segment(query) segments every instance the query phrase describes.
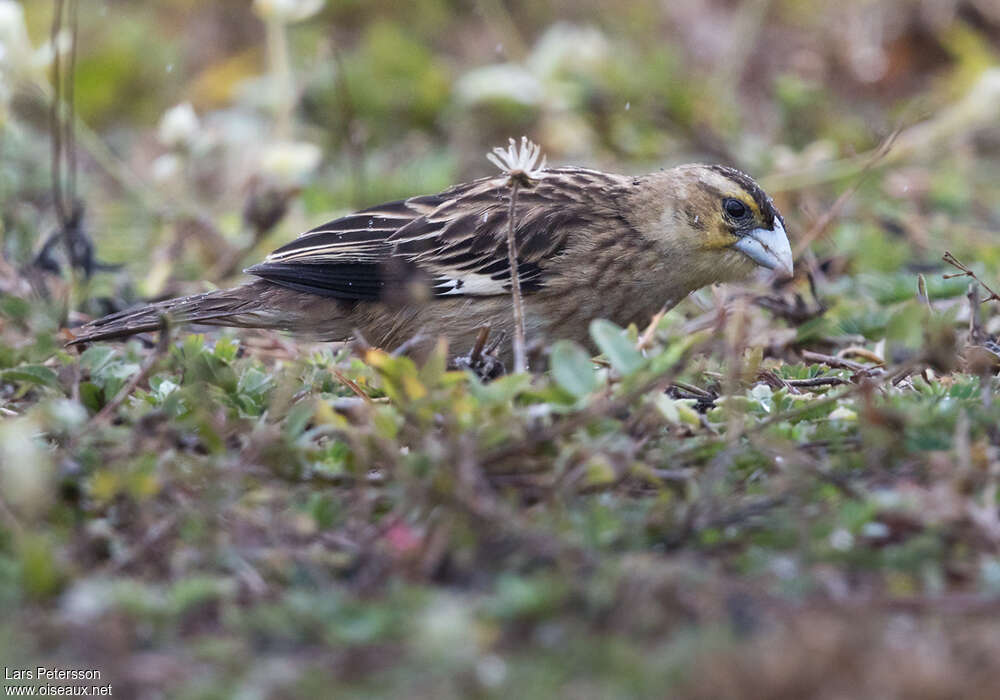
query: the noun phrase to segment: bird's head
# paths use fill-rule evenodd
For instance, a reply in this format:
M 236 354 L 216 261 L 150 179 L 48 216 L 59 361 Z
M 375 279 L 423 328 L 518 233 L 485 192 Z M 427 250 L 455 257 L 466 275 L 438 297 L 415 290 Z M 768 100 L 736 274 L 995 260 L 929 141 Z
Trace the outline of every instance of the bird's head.
M 692 164 L 680 166 L 648 176 L 653 186 L 646 191 L 653 194 L 644 210 L 655 220 L 647 230 L 654 230 L 667 255 L 675 257 L 677 264 L 686 266 L 692 288 L 713 282 L 734 281 L 748 277 L 757 269 L 765 268 L 790 277 L 793 272 L 792 254 L 783 219 L 771 200 L 753 179 L 740 171 L 725 166 Z

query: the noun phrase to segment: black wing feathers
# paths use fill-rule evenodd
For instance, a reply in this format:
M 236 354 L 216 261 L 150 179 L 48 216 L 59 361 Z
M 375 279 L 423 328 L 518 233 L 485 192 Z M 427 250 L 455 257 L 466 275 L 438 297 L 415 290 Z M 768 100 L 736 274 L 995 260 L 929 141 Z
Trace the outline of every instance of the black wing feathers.
M 377 301 L 381 298 L 385 282 L 381 276 L 378 263 L 333 263 L 313 262 L 311 263 L 263 263 L 248 270 L 248 272 L 288 288 L 321 296 L 352 301 Z
M 376 206 L 321 225 L 273 252 L 265 261 L 246 272 L 296 290 L 344 300 L 372 301 L 392 296 L 393 290 L 417 279 L 428 282 L 431 293 L 438 296 L 503 294 L 510 290 L 506 239 L 508 230 L 509 188 L 504 176 L 458 185 L 440 194 L 416 197 Z M 573 231 L 600 217 L 618 217 L 613 209 L 614 195 L 624 178 L 586 170 L 565 169 L 545 171 L 534 187 L 519 191 L 515 237 L 518 245 L 519 275 L 523 290 L 533 292 L 545 286 L 546 268 L 565 248 Z

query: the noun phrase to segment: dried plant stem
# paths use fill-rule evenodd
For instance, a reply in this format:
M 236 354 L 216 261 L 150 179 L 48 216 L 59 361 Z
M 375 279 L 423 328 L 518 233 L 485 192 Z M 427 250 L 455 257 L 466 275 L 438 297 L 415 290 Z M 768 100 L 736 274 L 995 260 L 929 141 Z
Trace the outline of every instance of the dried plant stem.
M 807 388 L 823 386 L 844 385 L 850 384 L 851 382 L 843 378 L 835 376 L 821 376 L 805 379 L 790 379 L 783 381 L 790 386 L 800 388 L 804 387 Z
M 644 331 L 639 338 L 637 343 L 636 348 L 641 351 L 648 349 L 651 345 L 660 322 L 668 310 L 666 305 L 660 307 L 660 309 L 652 318 Z
M 514 372 L 519 373 L 527 371 L 525 331 L 524 323 L 523 302 L 520 285 L 517 256 L 517 247 L 515 237 L 515 216 L 517 199 L 520 186 L 520 179 L 512 174 L 509 184 L 511 190 L 508 217 L 508 257 L 510 272 L 514 320 L 513 346 L 514 362 Z
M 488 325 L 480 327 L 477 338 L 473 347 L 469 354 L 470 360 L 474 363 L 479 361 L 482 357 L 488 339 L 492 328 Z
M 373 405 L 373 400 L 357 383 L 348 377 L 342 372 L 335 368 L 331 367 L 330 370 L 338 380 L 353 392 L 358 397 L 364 401 L 367 405 Z
M 64 134 L 63 140 L 67 161 L 66 165 L 67 177 L 67 193 L 66 202 L 71 216 L 76 206 L 77 188 L 77 160 L 75 138 L 75 123 L 76 119 L 75 98 L 75 80 L 78 26 L 78 0 L 71 0 L 69 6 L 70 42 L 68 70 L 65 87 L 65 100 L 68 112 L 63 124 Z M 58 54 L 58 43 L 53 41 L 53 51 Z
M 63 80 L 61 70 L 61 53 L 58 49 L 58 38 L 63 18 L 63 0 L 56 0 L 54 10 L 51 31 L 51 43 L 54 48 L 52 64 L 52 79 L 54 94 L 50 105 L 49 120 L 49 125 L 52 143 L 51 154 L 51 185 L 54 204 L 60 223 L 64 224 L 68 219 L 69 209 L 64 200 L 62 188 L 62 156 L 64 149 L 62 141 L 63 133 L 60 109 L 62 96 Z
M 830 208 L 818 217 L 806 233 L 799 239 L 794 252 L 795 257 L 801 255 L 814 240 L 825 234 L 830 225 L 841 213 L 845 206 L 872 173 L 875 167 L 884 160 L 891 150 L 901 129 L 897 128 L 870 154 L 858 173 L 854 182 L 837 199 Z
M 945 279 L 949 279 L 959 277 L 970 277 L 980 284 L 990 295 L 983 302 L 996 301 L 1000 301 L 1000 295 L 987 285 L 968 267 L 954 256 L 950 251 L 946 251 L 942 259 L 945 262 L 960 270 L 962 272 L 942 275 Z
M 521 187 L 533 187 L 535 177 L 541 177 L 545 166 L 545 157 L 539 164 L 540 147 L 522 136 L 520 145 L 511 137 L 507 150 L 497 147 L 487 154 L 487 159 L 507 175 L 506 186 L 510 188 L 510 195 L 508 215 L 508 260 L 510 271 L 514 318 L 514 336 L 513 340 L 514 360 L 514 372 L 519 373 L 527 371 L 523 301 L 520 284 L 515 233 L 517 228 L 515 218 L 518 193 Z
M 287 34 L 287 28 L 284 22 L 275 18 L 271 18 L 266 23 L 266 38 L 269 67 L 274 84 L 273 88 L 277 91 L 279 97 L 275 119 L 275 137 L 279 140 L 288 140 L 291 136 L 291 120 L 294 107 L 294 91 L 291 72 Z
M 24 533 L 24 528 L 12 510 L 0 494 L 0 522 L 7 526 L 8 530 L 20 535 Z

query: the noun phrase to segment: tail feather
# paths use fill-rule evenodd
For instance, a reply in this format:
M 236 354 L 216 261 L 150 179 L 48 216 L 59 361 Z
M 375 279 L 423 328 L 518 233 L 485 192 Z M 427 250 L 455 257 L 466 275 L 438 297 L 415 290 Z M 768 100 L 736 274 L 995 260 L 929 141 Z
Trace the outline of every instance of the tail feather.
M 167 324 L 199 323 L 211 325 L 251 327 L 277 327 L 261 305 L 261 282 L 254 282 L 243 286 L 173 299 L 138 308 L 121 311 L 90 322 L 72 331 L 74 337 L 66 345 L 75 345 L 97 341 L 125 338 L 132 335 L 162 329 L 165 320 Z

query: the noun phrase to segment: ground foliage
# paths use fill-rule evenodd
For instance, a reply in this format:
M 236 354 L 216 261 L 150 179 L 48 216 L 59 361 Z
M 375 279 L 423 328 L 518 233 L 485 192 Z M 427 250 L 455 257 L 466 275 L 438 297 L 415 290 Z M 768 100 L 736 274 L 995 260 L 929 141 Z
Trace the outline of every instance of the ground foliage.
M 89 278 L 58 263 L 59 275 L 31 263 L 52 227 L 42 75 L 25 68 L 0 108 L 3 257 L 0 272 L 0 652 L 7 666 L 99 667 L 121 697 L 453 697 L 986 697 L 1000 680 L 1000 632 L 991 621 L 1000 607 L 1000 403 L 996 400 L 1000 318 L 1000 216 L 1000 16 L 984 2 L 788 3 L 557 4 L 545 11 L 529 3 L 383 3 L 329 2 L 319 15 L 285 27 L 293 64 L 286 75 L 265 56 L 275 39 L 243 4 L 177 2 L 157 7 L 108 1 L 82 13 L 78 78 L 82 194 L 101 267 Z M 642 329 L 595 321 L 590 332 L 599 354 L 564 340 L 534 351 L 531 372 L 487 381 L 449 368 L 443 345 L 420 364 L 386 347 L 304 345 L 274 334 L 179 332 L 69 351 L 63 327 L 134 302 L 238 280 L 238 269 L 280 241 L 338 212 L 488 173 L 487 148 L 524 131 L 540 141 L 551 161 L 636 171 L 691 159 L 724 160 L 761 176 L 787 217 L 800 271 L 793 282 L 704 290 Z M 292 138 L 321 146 L 326 158 L 296 180 L 297 145 L 255 161 L 257 142 Z M 25 19 L 35 44 L 44 42 L 48 10 L 31 2 Z M 159 113 L 188 98 L 199 116 L 158 126 Z M 272 133 L 287 107 L 294 133 Z

